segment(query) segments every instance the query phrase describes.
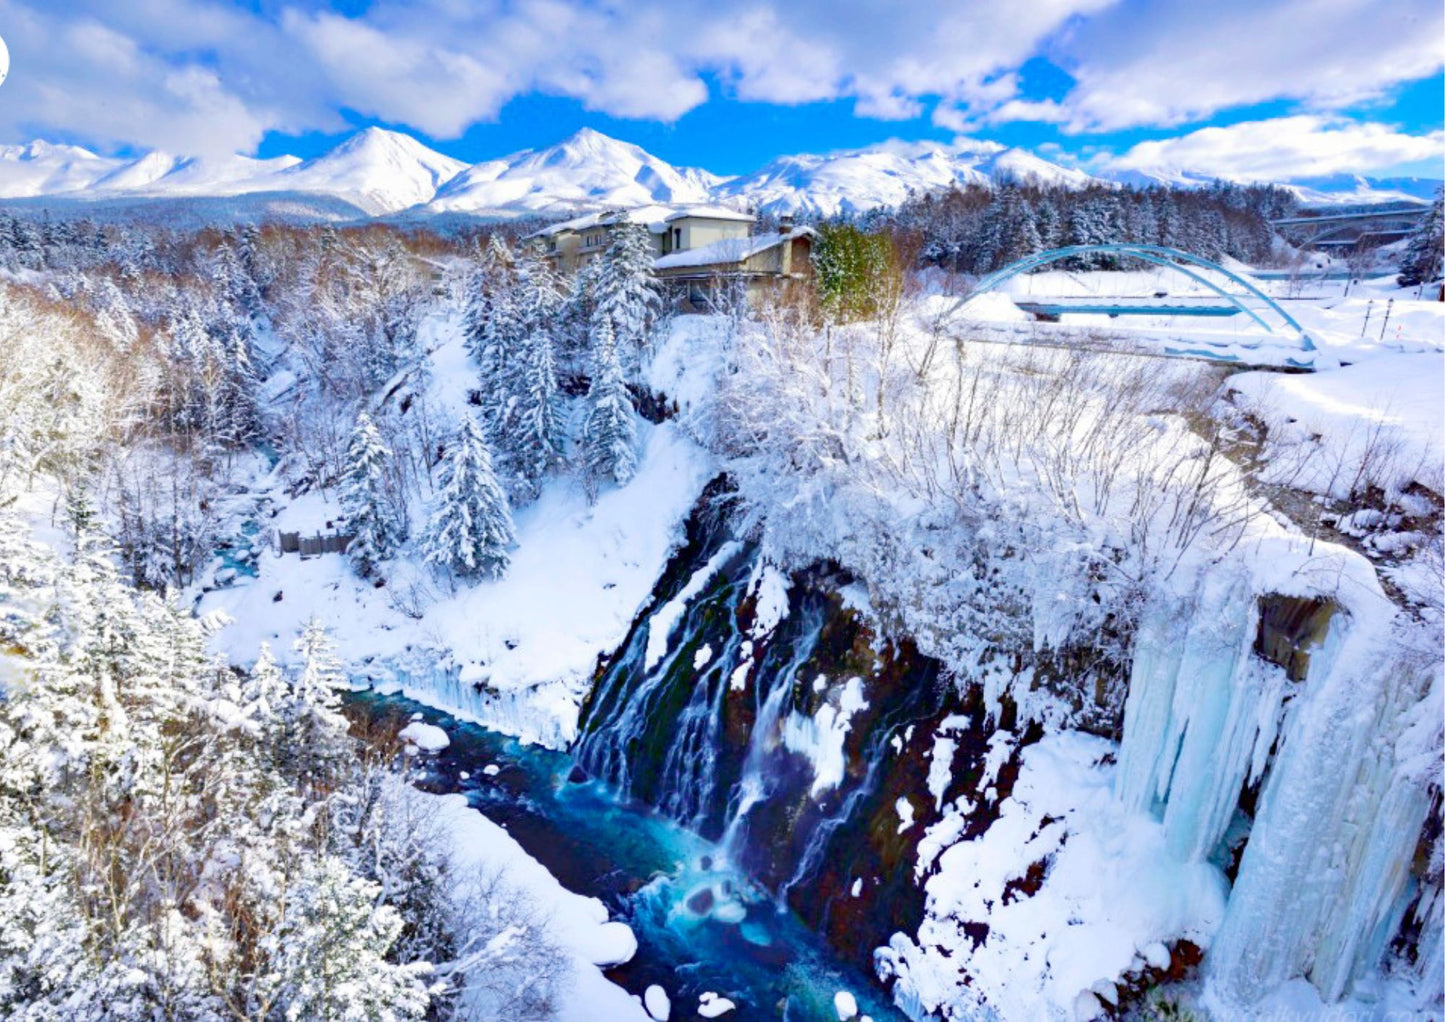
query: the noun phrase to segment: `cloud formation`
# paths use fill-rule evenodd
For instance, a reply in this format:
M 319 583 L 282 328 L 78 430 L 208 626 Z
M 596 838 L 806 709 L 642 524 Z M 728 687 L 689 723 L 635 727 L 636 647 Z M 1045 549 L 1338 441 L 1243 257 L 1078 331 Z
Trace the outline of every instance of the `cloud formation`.
M 1264 181 L 1347 172 L 1362 172 L 1440 156 L 1445 152 L 1445 132 L 1438 131 L 1425 135 L 1407 135 L 1382 124 L 1353 122 L 1319 115 L 1299 115 L 1200 129 L 1175 138 L 1140 143 L 1120 155 L 1099 160 L 1098 168 L 1115 171 L 1193 171 L 1240 181 Z
M 1435 74 L 1445 61 L 1445 7 L 1436 0 L 1214 0 L 1206 5 L 1193 0 L 1131 0 L 1103 16 L 1079 23 L 1062 50 L 1078 82 L 1061 104 L 1060 119 L 1072 131 L 1103 131 L 1138 126 L 1173 126 L 1198 120 L 1224 109 L 1278 99 L 1294 99 L 1320 110 L 1338 109 L 1376 98 L 1395 84 Z
M 748 0 L 727 6 L 699 0 L 383 0 L 339 9 L 323 0 L 279 0 L 259 4 L 195 0 L 0 0 L 0 28 L 12 48 L 14 71 L 0 94 L 0 136 L 58 135 L 101 147 L 137 145 L 190 153 L 252 150 L 267 132 L 340 131 L 351 113 L 412 127 L 442 140 L 492 118 L 514 97 L 536 92 L 577 99 L 586 108 L 617 117 L 671 121 L 708 100 L 710 80 L 737 99 L 783 104 L 852 99 L 859 117 L 898 121 L 928 116 L 939 126 L 961 131 L 1011 121 L 1047 122 L 1078 133 L 1195 122 L 1223 109 L 1283 97 L 1323 112 L 1375 97 L 1399 82 L 1432 74 L 1442 66 L 1442 10 L 1437 0 L 1248 0 L 1036 0 L 1016 5 L 987 0 L 881 6 L 868 0 Z M 1019 69 L 1037 55 L 1065 67 L 1075 84 L 1060 97 L 1042 100 L 1024 94 Z

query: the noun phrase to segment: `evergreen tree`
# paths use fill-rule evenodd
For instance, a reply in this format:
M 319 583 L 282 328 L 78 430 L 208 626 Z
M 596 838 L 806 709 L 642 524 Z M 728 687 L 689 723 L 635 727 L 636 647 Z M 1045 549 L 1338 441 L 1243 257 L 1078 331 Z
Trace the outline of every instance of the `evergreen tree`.
M 1033 209 L 1027 199 L 1015 188 L 1004 189 L 991 268 L 998 268 L 1042 251 L 1043 247 Z
M 382 903 L 380 885 L 354 876 L 336 856 L 324 856 L 308 861 L 290 893 L 286 912 L 273 942 L 270 969 L 265 978 L 268 998 L 285 1005 L 284 1018 L 369 1022 L 402 1022 L 426 1018 L 430 997 L 426 980 L 432 969 L 425 963 L 398 965 L 387 957 L 405 924 L 394 908 Z
M 647 229 L 640 224 L 624 223 L 614 229 L 611 243 L 601 258 L 602 262 L 592 283 L 592 298 L 595 303 L 593 318 L 594 335 L 601 320 L 606 319 L 625 372 L 636 373 L 661 301 L 659 287 L 652 270 L 653 254 Z
M 1403 288 L 1440 280 L 1445 273 L 1445 191 L 1437 191 L 1436 197 L 1429 211 L 1410 236 L 1401 264 L 1397 281 Z
M 583 455 L 590 486 L 595 487 L 606 479 L 623 486 L 634 476 L 637 464 L 634 410 L 608 323 L 605 319 L 599 322 L 599 333 L 595 341 L 594 367 L 587 399 L 588 411 L 582 439 Z
M 464 318 L 467 350 L 481 363 L 487 355 L 488 344 L 500 336 L 515 336 L 516 330 L 502 324 L 512 319 L 511 293 L 515 286 L 514 258 L 504 239 L 494 232 L 488 239 L 487 244 L 475 261 L 467 278 Z
M 261 430 L 257 393 L 261 384 L 253 362 L 252 323 L 247 319 L 227 315 L 215 324 L 213 353 L 220 359 L 217 387 L 215 420 L 212 425 L 216 441 L 229 448 L 238 448 L 250 444 L 260 436 Z
M 242 725 L 253 737 L 278 758 L 282 750 L 284 729 L 283 724 L 285 711 L 290 701 L 289 684 L 273 656 L 269 644 L 262 643 L 257 658 L 239 692 L 239 707 Z
M 525 335 L 525 323 L 520 311 L 515 281 L 507 281 L 485 294 L 479 294 L 475 303 L 482 310 L 476 332 L 469 335 L 479 367 L 478 386 L 484 420 L 492 437 L 503 438 L 507 433 L 517 389 L 515 381 L 516 351 Z
M 1036 223 L 1041 249 L 1046 250 L 1058 247 L 1061 233 L 1061 221 L 1057 207 L 1053 202 L 1046 198 L 1038 204 L 1036 212 Z
M 391 456 L 371 418 L 364 413 L 359 418 L 348 447 L 345 473 L 342 483 L 340 502 L 353 538 L 347 553 L 363 576 L 371 574 L 380 562 L 390 558 L 404 540 L 406 533 L 405 522 L 393 499 Z
M 348 755 L 348 722 L 340 711 L 339 688 L 345 685 L 346 677 L 335 651 L 335 644 L 317 619 L 311 618 L 293 646 L 300 660 L 300 668 L 293 678 L 280 715 L 286 750 L 285 757 L 300 785 L 328 790 Z
M 559 390 L 556 378 L 552 339 L 546 331 L 537 328 L 526 338 L 521 351 L 516 376 L 518 393 L 510 436 L 510 453 L 521 494 L 529 500 L 540 494 L 541 483 L 546 473 L 562 461 L 563 435 Z
M 450 446 L 443 462 L 441 487 L 426 530 L 423 546 L 426 561 L 462 575 L 498 578 L 505 573 L 510 557 L 509 551 L 515 544 L 515 532 L 507 499 L 493 472 L 491 456 L 484 435 L 469 415 Z
M 525 248 L 515 267 L 514 304 L 519 324 L 519 337 L 535 331 L 552 329 L 563 310 L 567 297 L 567 289 L 542 247 L 540 241 L 534 241 Z

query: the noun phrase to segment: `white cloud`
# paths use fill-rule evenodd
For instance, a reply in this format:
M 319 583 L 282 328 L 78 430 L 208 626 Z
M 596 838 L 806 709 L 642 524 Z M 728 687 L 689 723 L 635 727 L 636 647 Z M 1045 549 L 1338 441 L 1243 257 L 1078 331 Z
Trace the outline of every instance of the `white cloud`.
M 1300 115 L 1200 129 L 1176 138 L 1139 143 L 1121 155 L 1102 158 L 1096 164 L 1105 170 L 1190 171 L 1242 181 L 1271 180 L 1349 172 L 1367 172 L 1445 154 L 1445 132 L 1437 131 L 1424 135 L 1409 135 L 1378 123 L 1359 123 L 1317 115 Z
M 1170 126 L 1199 120 L 1227 108 L 1278 99 L 1294 99 L 1320 110 L 1341 109 L 1377 97 L 1397 83 L 1429 76 L 1445 65 L 1445 7 L 1437 0 L 1216 0 L 1205 6 L 1194 0 L 1150 0 L 1122 5 L 1081 23 L 1060 48 L 1078 83 L 1064 101 L 1070 131 L 1105 131 L 1141 125 Z
M 338 14 L 327 0 L 125 0 L 0 0 L 0 24 L 13 52 L 14 70 L 0 93 L 0 136 L 52 135 L 106 147 L 133 144 L 190 152 L 250 150 L 267 131 L 341 130 L 348 110 L 447 139 L 496 116 L 509 99 L 534 92 L 574 98 L 589 109 L 620 117 L 672 121 L 707 100 L 709 78 L 738 99 L 783 104 L 852 99 L 858 116 L 893 121 L 930 115 L 935 124 L 961 132 L 1010 121 L 1052 122 L 1076 133 L 1136 125 L 1183 124 L 1232 106 L 1284 96 L 1323 110 L 1355 102 L 1440 67 L 1442 18 L 1439 0 L 1194 0 L 953 0 L 946 4 L 897 4 L 882 10 L 874 0 L 744 0 L 734 6 L 691 0 L 371 0 L 356 13 Z M 1024 97 L 1019 68 L 1040 53 L 1067 66 L 1077 85 L 1059 100 Z
M 0 131 L 54 132 L 104 146 L 132 143 L 185 149 L 250 148 L 266 130 L 337 129 L 344 109 L 417 128 L 435 137 L 455 137 L 473 123 L 490 119 L 514 96 L 536 91 L 574 98 L 590 109 L 621 117 L 671 121 L 707 100 L 707 75 L 740 99 L 781 104 L 852 98 L 860 116 L 889 120 L 915 118 L 937 103 L 941 123 L 962 119 L 971 108 L 1007 103 L 1018 91 L 1013 70 L 1068 19 L 1100 10 L 1119 0 L 1037 0 L 1014 10 L 988 0 L 963 0 L 947 5 L 902 5 L 885 12 L 866 0 L 758 0 L 730 8 L 702 0 L 638 0 L 626 3 L 550 0 L 464 3 L 457 0 L 377 0 L 351 16 L 307 0 L 250 8 L 212 0 L 0 0 L 0 19 L 15 54 L 15 71 L 0 98 Z
M 184 153 L 207 154 L 253 148 L 277 121 L 260 97 L 245 97 L 227 86 L 215 70 L 196 63 L 168 59 L 104 17 L 81 9 L 67 17 L 41 7 L 0 0 L 0 19 L 12 57 L 12 70 L 0 92 L 0 131 L 14 139 L 30 135 L 61 135 L 104 147 L 140 144 Z

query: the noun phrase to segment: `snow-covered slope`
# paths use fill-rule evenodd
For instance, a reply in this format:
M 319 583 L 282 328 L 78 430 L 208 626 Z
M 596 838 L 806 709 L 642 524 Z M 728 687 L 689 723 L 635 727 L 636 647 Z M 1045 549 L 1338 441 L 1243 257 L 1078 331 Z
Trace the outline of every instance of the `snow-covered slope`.
M 1077 189 L 1100 183 L 1099 179 L 1079 170 L 1051 162 L 1021 148 L 1011 147 L 978 164 L 977 168 L 995 182 L 1008 181 L 1023 183 L 1031 182 Z
M 159 151 L 154 151 L 118 168 L 97 181 L 89 191 L 99 196 L 112 197 L 123 195 L 169 197 L 188 196 L 227 196 L 259 191 L 279 190 L 269 181 L 272 176 L 301 162 L 297 157 L 285 156 L 262 160 L 236 155 L 221 158 L 179 157 Z
M 428 209 L 438 212 L 558 212 L 610 206 L 634 206 L 649 203 L 694 203 L 707 201 L 717 178 L 705 171 L 675 167 L 636 146 L 584 128 L 556 145 L 475 164 L 440 189 Z

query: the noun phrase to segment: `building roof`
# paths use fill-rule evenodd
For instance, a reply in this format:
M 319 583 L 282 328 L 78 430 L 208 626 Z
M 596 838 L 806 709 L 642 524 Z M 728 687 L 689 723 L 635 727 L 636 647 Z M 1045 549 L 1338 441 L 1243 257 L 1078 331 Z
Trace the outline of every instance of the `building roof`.
M 795 228 L 785 233 L 776 233 L 743 238 L 725 239 L 692 249 L 672 253 L 654 260 L 653 267 L 657 270 L 736 264 L 788 241 L 798 238 L 815 236 L 816 232 L 811 228 L 805 226 Z
M 656 233 L 661 233 L 661 224 L 675 211 L 675 207 L 656 205 L 647 205 L 628 209 L 607 209 L 550 224 L 527 236 L 529 238 L 550 236 L 570 231 L 582 231 L 593 227 L 614 225 L 626 222 L 634 222 L 647 226 Z
M 711 205 L 682 207 L 664 218 L 665 223 L 688 218 L 734 221 L 751 223 L 756 218 L 751 214 L 721 206 Z

